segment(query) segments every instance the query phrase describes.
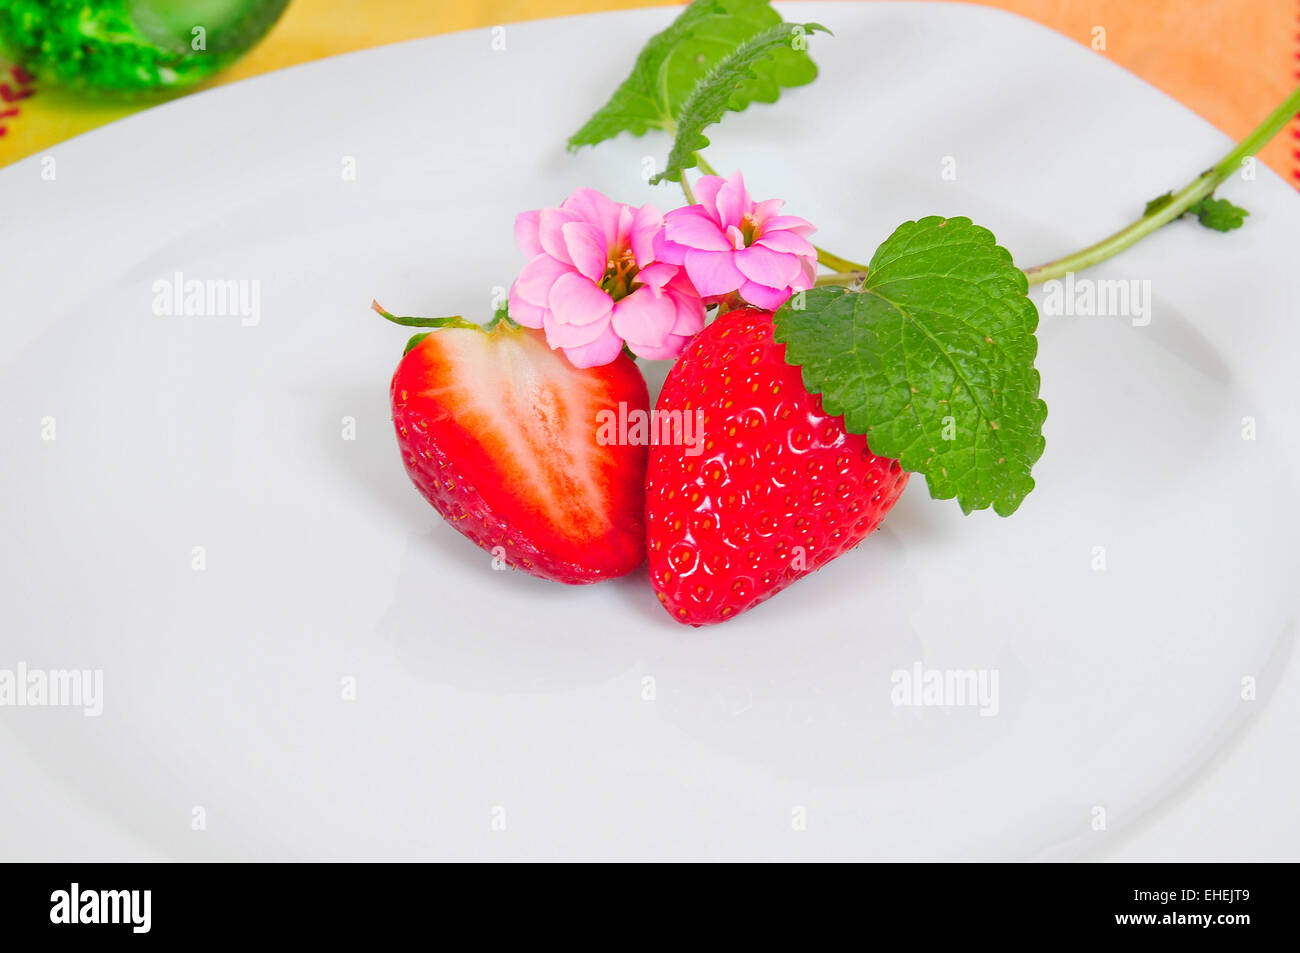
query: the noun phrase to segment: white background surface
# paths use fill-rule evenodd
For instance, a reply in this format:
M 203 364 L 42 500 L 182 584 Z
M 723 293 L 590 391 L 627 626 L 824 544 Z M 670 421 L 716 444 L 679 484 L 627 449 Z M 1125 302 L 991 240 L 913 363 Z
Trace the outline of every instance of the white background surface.
M 487 31 L 423 40 L 299 67 L 187 98 L 56 147 L 57 180 L 42 182 L 39 156 L 0 171 L 1 311 L 0 666 L 104 668 L 105 715 L 43 709 L 0 709 L 0 856 L 14 859 L 547 857 L 1296 859 L 1296 725 L 1297 433 L 1289 414 L 1299 281 L 1300 198 L 1267 170 L 1224 191 L 1253 212 L 1244 229 L 1222 236 L 1179 222 L 1095 274 L 1152 281 L 1152 324 L 1100 318 L 1044 318 L 1039 362 L 1050 412 L 1038 489 L 1010 521 L 931 501 L 917 478 L 881 531 L 849 555 L 735 623 L 696 632 L 672 624 L 641 577 L 577 591 L 490 570 L 490 560 L 441 523 L 405 480 L 388 426 L 387 383 L 406 337 L 365 310 L 372 296 L 397 313 L 490 315 L 490 294 L 523 264 L 510 238 L 513 216 L 590 184 L 624 201 L 676 204 L 676 193 L 641 181 L 643 156 L 664 157 L 668 141 L 622 139 L 570 157 L 562 143 L 622 77 L 638 46 L 672 16 L 663 9 L 509 26 L 505 52 L 493 52 Z M 1086 49 L 1020 18 L 968 6 L 800 4 L 792 15 L 827 23 L 837 36 L 813 40 L 822 79 L 717 129 L 710 161 L 821 226 L 819 244 L 862 259 L 903 219 L 962 213 L 989 227 L 1028 266 L 1103 236 L 1225 152 L 1229 140 L 1175 103 Z M 892 707 L 890 674 L 912 665 L 1000 670 L 1000 714 Z M 260 280 L 262 323 L 154 316 L 151 285 L 179 270 L 188 277 Z M 1240 701 L 1242 676 L 1258 677 L 1259 700 Z M 339 700 L 341 677 L 358 679 L 358 701 Z M 192 546 L 207 547 L 208 570 L 191 571 Z M 1258 440 L 1241 441 L 1241 417 L 1258 419 Z M 58 419 L 58 440 L 40 440 L 42 417 Z M 343 416 L 357 418 L 357 441 L 339 439 Z M 1095 545 L 1107 547 L 1107 572 L 1090 570 Z M 207 809 L 208 830 L 189 829 L 194 805 Z M 1107 807 L 1108 830 L 1090 830 L 1094 806 Z M 807 809 L 808 830 L 791 831 L 793 808 Z M 506 808 L 507 831 L 490 830 L 495 806 Z M 356 158 L 357 181 L 342 180 L 343 157 Z M 940 179 L 945 156 L 956 158 L 957 180 Z

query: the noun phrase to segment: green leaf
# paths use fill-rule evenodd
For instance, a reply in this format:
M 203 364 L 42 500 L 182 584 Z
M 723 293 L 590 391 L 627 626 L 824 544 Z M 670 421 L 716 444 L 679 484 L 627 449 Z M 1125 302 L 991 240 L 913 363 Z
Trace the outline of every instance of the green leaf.
M 746 40 L 782 20 L 766 0 L 694 0 L 668 28 L 651 38 L 638 56 L 630 75 L 587 123 L 567 141 L 570 149 L 593 145 L 624 132 L 642 136 L 648 129 L 674 130 L 680 108 L 703 76 L 718 62 Z M 783 50 L 762 65 L 731 93 L 731 109 L 741 111 L 753 101 L 775 103 L 782 88 L 807 84 L 816 77 L 816 68 L 805 51 Z
M 1143 217 L 1149 216 L 1153 214 L 1168 205 L 1173 200 L 1173 192 L 1169 191 L 1147 202 L 1143 213 Z
M 1215 198 L 1212 194 L 1188 207 L 1182 215 L 1194 215 L 1202 226 L 1221 232 L 1225 232 L 1241 227 L 1249 212 L 1225 199 Z M 1144 211 L 1144 216 L 1150 215 L 1172 202 L 1173 192 L 1168 192 L 1148 202 Z
M 696 153 L 711 143 L 702 131 L 721 120 L 726 111 L 733 108 L 734 93 L 747 81 L 757 78 L 759 68 L 776 56 L 796 49 L 806 50 L 806 37 L 813 32 L 831 32 L 819 24 L 813 23 L 800 24 L 780 23 L 751 37 L 720 61 L 700 80 L 682 106 L 678 117 L 676 138 L 668 159 L 666 170 L 650 179 L 654 185 L 666 178 L 673 181 L 680 181 L 683 170 L 697 165 Z
M 507 327 L 512 328 L 519 326 L 509 316 L 507 303 L 503 302 L 497 306 L 492 317 L 484 329 L 488 331 L 492 331 L 500 324 L 505 323 Z
M 1043 452 L 1046 405 L 1038 396 L 1040 380 L 1034 365 L 1038 311 L 1026 295 L 1027 280 L 992 234 L 967 219 L 933 217 L 903 224 L 874 253 L 863 289 L 815 288 L 785 304 L 775 315 L 776 339 L 787 344 L 787 361 L 800 367 L 808 390 L 821 393 L 826 411 L 844 415 L 848 431 L 866 435 L 873 452 L 899 459 L 904 469 L 925 474 L 933 498 L 957 498 L 964 512 L 991 507 L 1003 517 L 1015 511 L 1035 485 L 1030 470 Z
M 1226 199 L 1207 197 L 1188 210 L 1195 215 L 1201 225 L 1214 230 L 1224 232 L 1241 227 L 1244 223 L 1244 217 L 1250 215 L 1248 211 L 1235 205 Z
M 403 354 L 405 356 L 432 332 L 423 332 L 414 335 L 409 339 L 404 349 Z

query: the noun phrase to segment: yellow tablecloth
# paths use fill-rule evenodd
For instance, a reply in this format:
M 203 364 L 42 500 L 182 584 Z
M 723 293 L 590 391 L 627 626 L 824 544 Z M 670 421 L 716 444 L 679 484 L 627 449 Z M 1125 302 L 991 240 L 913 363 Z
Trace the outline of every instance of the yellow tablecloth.
M 1300 0 L 986 0 L 989 4 L 1033 18 L 1092 48 L 1097 28 L 1105 29 L 1105 51 L 1098 51 L 1175 97 L 1236 139 L 1244 135 L 1300 81 Z M 679 4 L 670 0 L 439 0 L 292 0 L 287 12 L 265 40 L 244 59 L 206 85 L 224 84 L 293 64 L 349 51 L 428 35 L 584 12 Z M 45 150 L 73 136 L 122 117 L 143 107 L 90 103 L 42 87 L 8 64 L 0 64 L 0 166 Z M 1265 162 L 1300 188 L 1300 123 L 1295 123 L 1260 154 Z

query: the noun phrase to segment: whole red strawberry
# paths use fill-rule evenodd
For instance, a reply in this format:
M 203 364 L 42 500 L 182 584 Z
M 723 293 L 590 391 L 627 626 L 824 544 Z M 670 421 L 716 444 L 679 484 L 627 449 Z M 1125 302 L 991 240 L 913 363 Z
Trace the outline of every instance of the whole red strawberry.
M 648 447 L 599 441 L 601 411 L 645 414 L 649 406 L 645 382 L 633 361 L 625 355 L 604 366 L 579 370 L 547 345 L 542 333 L 503 321 L 488 330 L 458 319 L 396 318 L 374 307 L 395 322 L 415 326 L 443 325 L 412 344 L 396 370 L 391 387 L 393 422 L 408 474 L 422 494 L 452 526 L 477 545 L 532 575 L 569 584 L 590 583 L 627 574 L 644 562 L 644 478 Z
M 855 546 L 882 521 L 909 479 L 896 460 L 873 455 L 864 436 L 846 433 L 842 418 L 824 413 L 820 395 L 810 394 L 803 385 L 799 368 L 784 362 L 785 346 L 774 341 L 772 313 L 745 308 L 721 316 L 694 339 L 667 378 L 656 408 L 656 417 L 673 420 L 672 411 L 684 413 L 681 441 L 652 447 L 646 481 L 648 552 L 651 580 L 661 602 L 678 622 L 698 626 L 732 619 Z M 689 427 L 698 420 L 700 432 L 692 435 Z

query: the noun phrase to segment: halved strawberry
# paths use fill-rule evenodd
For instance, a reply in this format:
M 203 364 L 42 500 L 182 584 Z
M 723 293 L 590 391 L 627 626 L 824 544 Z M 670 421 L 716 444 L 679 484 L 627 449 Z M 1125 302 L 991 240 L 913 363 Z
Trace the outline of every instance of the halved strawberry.
M 644 478 L 648 447 L 599 443 L 599 411 L 648 410 L 647 386 L 634 362 L 625 355 L 604 366 L 577 370 L 561 353 L 550 349 L 542 333 L 501 321 L 486 329 L 458 319 L 396 319 L 375 306 L 376 311 L 401 324 L 439 327 L 411 344 L 393 378 L 391 392 L 394 425 L 408 474 L 423 495 L 451 525 L 483 549 L 502 555 L 507 563 L 540 577 L 570 584 L 584 584 L 628 574 L 644 562 Z

